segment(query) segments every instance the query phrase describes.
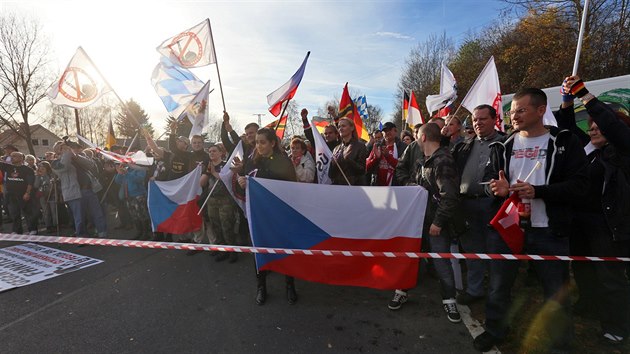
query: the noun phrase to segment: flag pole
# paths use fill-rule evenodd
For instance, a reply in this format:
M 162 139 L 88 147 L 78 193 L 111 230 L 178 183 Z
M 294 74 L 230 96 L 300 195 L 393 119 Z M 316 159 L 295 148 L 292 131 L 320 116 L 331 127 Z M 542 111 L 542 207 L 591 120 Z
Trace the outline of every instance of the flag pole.
M 217 185 L 219 181 L 219 179 L 217 179 L 214 184 L 204 202 L 201 207 L 200 207 L 198 212 L 197 215 L 200 215 L 210 198 Z
M 102 204 L 103 203 L 113 183 L 115 178 L 116 172 L 115 173 L 107 188 L 103 194 L 102 199 L 101 197 L 100 204 Z M 129 154 L 130 150 L 139 134 L 140 133 L 136 132 L 125 154 L 125 155 Z
M 274 129 L 274 132 L 277 131 L 278 128 L 282 119 L 291 99 L 288 99 L 286 102 L 280 115 L 277 123 Z M 287 122 L 285 124 L 285 128 L 288 121 L 288 116 L 287 118 Z
M 575 57 L 574 62 L 572 73 L 572 77 L 576 75 L 578 70 L 579 62 L 584 34 L 588 10 L 589 0 L 585 0 L 581 22 Z
M 207 18 L 208 25 L 209 27 L 210 37 L 212 44 L 212 48 L 216 66 L 219 85 L 222 101 L 223 106 L 223 110 L 226 111 L 226 107 L 224 97 L 219 69 L 218 64 L 218 59 L 216 53 L 215 46 L 213 38 L 213 35 L 209 18 Z

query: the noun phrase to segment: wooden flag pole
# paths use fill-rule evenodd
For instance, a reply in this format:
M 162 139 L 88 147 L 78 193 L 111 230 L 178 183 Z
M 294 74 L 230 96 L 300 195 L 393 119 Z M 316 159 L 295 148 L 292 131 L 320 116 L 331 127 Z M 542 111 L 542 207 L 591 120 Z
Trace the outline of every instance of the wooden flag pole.
M 218 64 L 218 59 L 216 53 L 215 46 L 213 38 L 213 35 L 209 18 L 207 18 L 212 46 L 213 53 L 215 61 L 216 66 L 219 85 L 222 100 L 223 110 L 226 111 L 226 107 L 224 98 L 224 94 L 223 92 L 221 79 Z
M 588 10 L 589 0 L 585 0 L 581 22 L 575 57 L 574 64 L 572 72 L 572 76 L 576 75 L 578 70 L 579 62 L 584 34 Z

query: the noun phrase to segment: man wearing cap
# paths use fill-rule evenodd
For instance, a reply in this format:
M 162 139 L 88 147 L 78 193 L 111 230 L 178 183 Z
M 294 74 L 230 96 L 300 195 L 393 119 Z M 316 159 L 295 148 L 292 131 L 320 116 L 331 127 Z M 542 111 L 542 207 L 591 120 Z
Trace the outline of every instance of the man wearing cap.
M 375 141 L 374 145 L 370 154 L 366 160 L 366 170 L 373 172 L 376 176 L 373 185 L 380 186 L 386 186 L 399 185 L 395 175 L 396 167 L 398 163 L 398 159 L 402 154 L 406 148 L 405 144 L 399 139 L 396 125 L 391 122 L 386 122 L 383 126 L 382 130 L 384 137 L 384 141 Z

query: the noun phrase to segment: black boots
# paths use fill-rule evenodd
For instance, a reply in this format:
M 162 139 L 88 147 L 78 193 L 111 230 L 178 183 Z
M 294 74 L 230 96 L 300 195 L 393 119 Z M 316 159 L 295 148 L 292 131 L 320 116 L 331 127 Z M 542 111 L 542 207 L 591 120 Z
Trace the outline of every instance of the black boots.
M 256 302 L 258 305 L 262 305 L 265 303 L 267 294 L 266 287 L 266 278 L 267 272 L 265 271 L 260 271 L 257 275 L 257 287 Z
M 295 288 L 294 282 L 294 278 L 292 277 L 287 276 L 285 282 L 286 280 L 286 286 L 287 300 L 289 305 L 294 305 L 297 301 L 297 294 Z

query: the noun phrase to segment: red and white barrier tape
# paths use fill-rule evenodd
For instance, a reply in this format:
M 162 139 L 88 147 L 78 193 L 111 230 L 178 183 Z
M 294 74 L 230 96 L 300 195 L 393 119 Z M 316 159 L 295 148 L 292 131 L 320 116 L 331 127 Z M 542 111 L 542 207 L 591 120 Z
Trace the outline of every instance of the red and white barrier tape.
M 329 256 L 364 257 L 410 258 L 461 259 L 501 260 L 568 261 L 609 261 L 630 262 L 630 257 L 603 257 L 581 256 L 532 255 L 497 254 L 461 253 L 437 253 L 415 252 L 379 252 L 357 251 L 327 250 L 313 250 L 255 247 L 223 245 L 198 244 L 152 241 L 124 240 L 96 238 L 87 238 L 9 234 L 0 234 L 0 241 L 9 241 L 26 242 L 72 244 L 140 248 L 209 251 L 268 254 L 305 255 L 310 256 L 318 255 Z

